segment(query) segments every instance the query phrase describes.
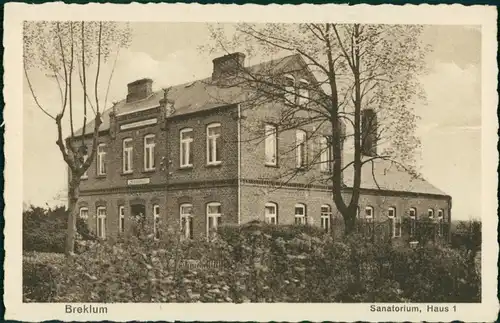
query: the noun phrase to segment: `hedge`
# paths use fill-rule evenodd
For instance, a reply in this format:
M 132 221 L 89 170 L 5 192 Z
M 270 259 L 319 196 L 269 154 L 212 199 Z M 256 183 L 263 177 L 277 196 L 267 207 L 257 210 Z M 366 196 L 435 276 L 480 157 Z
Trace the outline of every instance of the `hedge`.
M 184 241 L 174 232 L 164 233 L 159 242 L 144 234 L 106 242 L 91 244 L 85 252 L 67 259 L 60 265 L 56 265 L 57 273 L 40 271 L 27 267 L 24 279 L 26 300 L 39 300 L 45 297 L 41 294 L 34 296 L 37 290 L 47 289 L 49 301 L 68 302 L 408 302 L 480 302 L 480 280 L 463 251 L 432 245 L 411 249 L 394 246 L 390 243 L 369 241 L 358 235 L 352 235 L 347 239 L 336 241 L 321 231 L 310 227 L 288 226 L 273 226 L 255 223 L 239 227 L 221 227 L 214 241 Z M 32 286 L 48 278 L 49 282 L 40 287 Z

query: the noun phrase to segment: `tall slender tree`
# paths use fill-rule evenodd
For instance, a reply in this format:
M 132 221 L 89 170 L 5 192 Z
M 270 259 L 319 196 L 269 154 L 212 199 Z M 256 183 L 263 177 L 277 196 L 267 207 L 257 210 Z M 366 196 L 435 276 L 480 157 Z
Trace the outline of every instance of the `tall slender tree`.
M 96 153 L 102 112 L 107 106 L 107 99 L 115 65 L 120 49 L 127 46 L 130 40 L 130 32 L 128 25 L 111 22 L 41 21 L 24 22 L 24 46 L 23 51 L 25 83 L 29 89 L 35 104 L 46 116 L 54 121 L 57 132 L 56 143 L 69 170 L 68 191 L 68 222 L 65 252 L 69 255 L 73 254 L 76 228 L 76 205 L 79 198 L 79 190 L 81 178 L 93 161 Z M 32 81 L 32 75 L 36 72 L 45 74 L 45 81 L 51 81 L 55 85 L 53 89 L 61 102 L 44 102 L 36 86 L 40 84 Z M 111 64 L 109 76 L 102 82 L 104 64 Z M 86 125 L 92 118 L 96 119 L 92 129 L 87 129 Z M 86 145 L 85 139 L 88 135 L 92 137 L 91 146 Z M 69 137 L 63 138 L 63 132 L 69 127 Z
M 371 167 L 373 179 L 377 184 L 374 168 L 377 160 L 390 161 L 393 165 L 418 176 L 415 166 L 415 153 L 421 143 L 415 134 L 417 119 L 414 109 L 416 102 L 425 103 L 425 95 L 417 77 L 425 71 L 425 55 L 430 49 L 422 44 L 420 37 L 423 27 L 416 25 L 374 25 L 352 24 L 252 24 L 243 23 L 232 25 L 210 25 L 211 37 L 210 50 L 229 53 L 237 50 L 245 52 L 250 58 L 282 57 L 293 54 L 300 54 L 300 64 L 290 64 L 286 66 L 285 59 L 276 59 L 257 68 L 248 68 L 238 60 L 235 65 L 238 71 L 230 81 L 219 82 L 218 86 L 245 88 L 247 94 L 242 101 L 249 110 L 280 102 L 280 116 L 277 122 L 279 132 L 315 125 L 313 131 L 305 137 L 311 145 L 316 144 L 320 134 L 319 129 L 329 128 L 328 143 L 315 150 L 303 168 L 289 167 L 279 173 L 283 183 L 288 182 L 319 165 L 326 162 L 331 171 L 323 176 L 310 176 L 308 180 L 327 183 L 331 189 L 334 204 L 344 219 L 346 235 L 354 231 L 362 180 L 362 166 Z M 313 75 L 312 82 L 290 83 L 285 77 L 290 74 Z M 289 151 L 293 157 L 304 146 L 296 144 Z M 352 152 L 352 159 L 345 160 L 345 152 Z M 351 175 L 348 182 L 343 176 L 347 170 Z M 255 132 L 254 141 L 263 133 Z M 325 160 L 326 149 L 330 158 Z M 346 195 L 346 185 L 351 193 Z M 374 149 L 367 151 L 368 144 Z

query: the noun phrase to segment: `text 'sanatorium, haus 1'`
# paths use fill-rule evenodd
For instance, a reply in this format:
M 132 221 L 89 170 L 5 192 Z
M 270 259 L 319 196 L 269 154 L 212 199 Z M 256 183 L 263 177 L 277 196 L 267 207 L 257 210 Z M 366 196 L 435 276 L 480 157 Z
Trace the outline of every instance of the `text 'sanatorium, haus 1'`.
M 331 186 L 327 183 L 312 180 L 332 171 L 329 161 L 331 153 L 328 147 L 328 129 L 317 128 L 312 124 L 294 129 L 281 130 L 279 124 L 280 102 L 255 104 L 256 100 L 246 100 L 251 93 L 243 87 L 222 85 L 225 77 L 229 77 L 234 61 L 243 65 L 245 58 L 244 54 L 236 53 L 214 59 L 212 77 L 154 92 L 151 79 L 141 79 L 128 84 L 128 96 L 103 112 L 96 158 L 82 178 L 80 199 L 78 205 L 79 215 L 87 220 L 90 228 L 101 238 L 126 234 L 130 229 L 133 217 L 142 216 L 153 225 L 153 230 L 158 231 L 160 222 L 179 229 L 186 238 L 205 238 L 224 223 L 241 224 L 256 220 L 277 224 L 299 224 L 316 225 L 329 232 L 336 223 L 330 219 L 340 216 L 333 205 Z M 451 216 L 451 197 L 422 179 L 416 179 L 406 172 L 382 160 L 376 160 L 373 170 L 371 162 L 362 167 L 361 195 L 358 208 L 358 217 L 369 223 L 392 221 L 391 238 L 405 240 L 416 234 L 411 222 L 423 217 L 449 223 Z M 315 84 L 314 77 L 300 56 L 295 55 L 245 68 L 256 71 L 270 66 L 290 84 L 290 88 L 301 92 L 300 100 L 307 100 L 307 92 L 301 90 L 300 84 Z M 352 176 L 347 169 L 343 175 L 345 194 L 349 195 Z M 93 122 L 86 126 L 85 142 L 91 145 Z M 377 146 L 368 139 L 364 153 L 370 155 Z M 447 230 L 438 229 L 438 236 L 447 237 Z M 322 162 L 310 166 L 312 159 Z M 369 114 L 371 110 L 365 110 L 363 115 Z M 77 134 L 81 139 L 82 129 Z

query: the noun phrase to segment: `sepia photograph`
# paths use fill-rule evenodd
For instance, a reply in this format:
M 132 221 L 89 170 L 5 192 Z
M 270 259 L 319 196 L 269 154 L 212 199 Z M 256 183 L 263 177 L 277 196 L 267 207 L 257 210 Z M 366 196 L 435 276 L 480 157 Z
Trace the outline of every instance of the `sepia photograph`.
M 493 38 L 478 22 L 444 23 L 346 21 L 339 19 L 308 21 L 250 21 L 236 8 L 241 19 L 188 19 L 167 21 L 84 17 L 18 19 L 19 43 L 17 74 L 19 138 L 7 137 L 20 151 L 17 162 L 21 178 L 5 177 L 20 186 L 19 206 L 10 210 L 19 223 L 16 232 L 16 272 L 23 291 L 18 306 L 58 306 L 56 319 L 113 320 L 113 303 L 182 304 L 193 311 L 202 303 L 244 305 L 273 303 L 280 312 L 301 304 L 355 305 L 390 321 L 393 313 L 426 321 L 433 315 L 451 321 L 465 316 L 465 306 L 483 306 L 487 297 L 492 320 L 498 309 L 495 268 L 484 268 L 485 253 L 495 264 L 498 254 L 496 239 L 496 193 L 496 175 L 496 96 L 485 100 L 485 48 L 490 48 L 489 57 L 496 56 L 496 46 L 485 47 Z M 496 66 L 490 66 L 492 87 L 496 88 Z M 139 306 L 128 319 L 142 319 Z M 485 187 L 486 177 L 495 183 Z M 485 278 L 485 269 L 494 271 Z

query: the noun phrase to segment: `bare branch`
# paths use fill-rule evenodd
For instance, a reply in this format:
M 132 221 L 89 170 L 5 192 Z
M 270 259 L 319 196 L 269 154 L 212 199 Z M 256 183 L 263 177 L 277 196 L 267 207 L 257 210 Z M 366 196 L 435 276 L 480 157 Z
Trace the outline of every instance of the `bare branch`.
M 41 111 L 51 118 L 51 119 L 56 120 L 56 118 L 46 111 L 40 104 L 35 94 L 30 80 L 28 74 L 25 63 L 24 65 L 23 63 L 24 69 L 24 70 L 28 85 L 33 98 L 36 104 Z
M 95 90 L 94 90 L 96 105 L 96 111 L 99 112 L 99 108 L 98 87 L 98 83 L 100 70 L 101 62 L 101 48 L 102 28 L 102 22 L 99 22 L 99 26 L 98 41 L 97 48 L 98 52 L 97 57 L 97 68 L 95 82 Z
M 106 109 L 108 97 L 109 92 L 111 85 L 111 83 L 115 69 L 116 65 L 120 50 L 120 48 L 118 47 L 114 62 L 110 73 L 110 77 L 109 77 L 106 91 L 104 103 L 104 109 Z

